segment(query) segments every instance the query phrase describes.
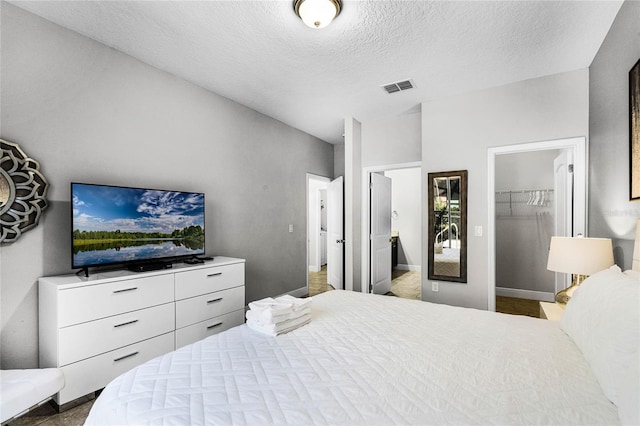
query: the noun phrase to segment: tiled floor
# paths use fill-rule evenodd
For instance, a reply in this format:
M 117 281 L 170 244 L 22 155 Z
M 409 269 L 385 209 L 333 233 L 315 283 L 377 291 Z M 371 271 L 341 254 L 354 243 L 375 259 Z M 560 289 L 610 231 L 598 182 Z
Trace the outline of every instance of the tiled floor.
M 387 295 L 420 300 L 420 273 L 416 272 L 399 270 L 394 270 L 392 274 L 392 283 L 391 290 Z M 312 296 L 328 291 L 333 290 L 332 286 L 326 283 L 327 277 L 327 268 L 326 265 L 318 272 L 309 272 L 309 295 Z
M 327 291 L 334 290 L 334 289 L 331 285 L 327 284 L 327 267 L 326 265 L 322 267 L 320 272 L 309 272 L 309 296 L 313 296 Z
M 496 296 L 496 312 L 498 312 L 516 315 L 524 315 L 536 318 L 539 318 L 540 310 L 539 301 L 524 299 L 499 296 Z
M 394 269 L 392 273 L 391 291 L 387 295 L 410 299 L 421 300 L 421 273 L 419 272 Z
M 58 413 L 48 402 L 26 414 L 8 423 L 9 426 L 77 426 L 83 425 L 95 400 L 94 398 L 84 397 L 76 402 L 80 404 L 61 413 Z

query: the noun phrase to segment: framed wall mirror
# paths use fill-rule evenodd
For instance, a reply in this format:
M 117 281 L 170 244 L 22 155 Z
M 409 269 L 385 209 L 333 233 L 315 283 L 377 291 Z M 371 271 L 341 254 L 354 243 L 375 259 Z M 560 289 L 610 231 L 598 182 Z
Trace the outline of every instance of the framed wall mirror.
M 445 172 L 428 173 L 428 220 L 429 224 L 428 233 L 429 246 L 428 251 L 428 280 L 434 280 L 467 283 L 467 170 Z

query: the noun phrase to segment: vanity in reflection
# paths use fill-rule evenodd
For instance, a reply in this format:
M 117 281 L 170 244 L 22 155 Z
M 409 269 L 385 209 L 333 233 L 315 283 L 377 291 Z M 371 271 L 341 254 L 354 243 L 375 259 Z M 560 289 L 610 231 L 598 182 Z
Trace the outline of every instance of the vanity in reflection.
M 432 173 L 428 173 L 428 204 L 429 224 L 428 237 L 429 241 L 428 264 L 428 280 L 449 281 L 467 283 L 467 170 L 456 171 Z

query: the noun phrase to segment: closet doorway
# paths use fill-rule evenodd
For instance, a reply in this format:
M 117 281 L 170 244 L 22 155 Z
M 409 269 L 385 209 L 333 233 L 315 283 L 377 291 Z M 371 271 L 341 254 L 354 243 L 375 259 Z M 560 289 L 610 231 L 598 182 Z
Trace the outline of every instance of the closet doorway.
M 586 233 L 586 148 L 585 137 L 559 140 L 501 147 L 489 149 L 489 183 L 488 187 L 489 221 L 488 231 L 489 245 L 489 309 L 509 313 L 518 313 L 536 316 L 538 311 L 538 301 L 553 301 L 556 292 L 568 286 L 570 277 L 548 271 L 546 267 L 550 240 L 553 235 L 573 236 Z

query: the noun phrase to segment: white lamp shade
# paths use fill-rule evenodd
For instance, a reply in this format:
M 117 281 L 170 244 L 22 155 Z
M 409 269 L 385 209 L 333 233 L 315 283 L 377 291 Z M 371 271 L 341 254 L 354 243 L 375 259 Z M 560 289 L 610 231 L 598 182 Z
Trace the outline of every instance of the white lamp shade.
M 327 26 L 339 13 L 339 3 L 331 0 L 298 0 L 298 5 L 296 11 L 304 23 L 309 27 L 317 29 Z
M 612 244 L 611 239 L 601 238 L 561 237 L 553 236 L 551 240 L 547 269 L 551 271 L 581 275 L 589 275 L 608 268 L 614 264 Z

